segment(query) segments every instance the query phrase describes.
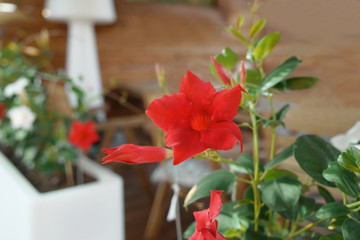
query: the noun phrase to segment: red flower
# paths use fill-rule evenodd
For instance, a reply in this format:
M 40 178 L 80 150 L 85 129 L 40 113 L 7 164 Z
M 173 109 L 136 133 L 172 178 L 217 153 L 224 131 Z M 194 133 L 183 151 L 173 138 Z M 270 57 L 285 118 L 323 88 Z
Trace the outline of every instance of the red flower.
M 101 150 L 108 155 L 102 159 L 104 164 L 111 162 L 119 162 L 131 164 L 148 163 L 162 161 L 168 158 L 170 150 L 161 147 L 147 146 L 140 146 L 132 144 L 124 144 L 117 147 L 111 148 L 106 148 Z
M 241 91 L 245 91 L 239 84 L 231 89 L 227 89 L 217 92 L 210 82 L 205 82 L 201 80 L 189 70 L 182 80 L 179 92 L 176 94 L 166 95 L 159 99 L 155 99 L 149 106 L 146 113 L 154 122 L 156 125 L 166 132 L 166 145 L 173 148 L 174 160 L 175 165 L 209 148 L 217 150 L 227 150 L 233 148 L 237 141 L 242 147 L 242 136 L 239 128 L 232 120 L 236 114 L 241 100 L 242 95 Z
M 218 63 L 214 58 L 214 57 L 211 56 L 211 59 L 213 63 L 214 64 L 215 70 L 217 74 L 225 85 L 231 85 L 231 83 L 229 75 L 225 68 Z
M 84 151 L 85 151 L 89 150 L 93 143 L 97 142 L 100 138 L 98 134 L 95 130 L 94 123 L 93 121 L 89 121 L 84 123 L 79 121 L 73 121 L 71 124 L 71 129 L 69 134 L 68 139 L 71 143 L 77 147 L 78 147 Z
M 0 120 L 4 118 L 6 110 L 6 105 L 4 103 L 0 103 Z
M 219 191 L 211 190 L 210 203 L 209 208 L 202 211 L 198 211 L 193 213 L 196 221 L 196 226 L 194 234 L 188 240 L 226 240 L 226 238 L 220 234 L 217 230 L 218 223 L 215 219 L 219 214 L 221 205 L 222 205 L 220 196 L 223 191 Z

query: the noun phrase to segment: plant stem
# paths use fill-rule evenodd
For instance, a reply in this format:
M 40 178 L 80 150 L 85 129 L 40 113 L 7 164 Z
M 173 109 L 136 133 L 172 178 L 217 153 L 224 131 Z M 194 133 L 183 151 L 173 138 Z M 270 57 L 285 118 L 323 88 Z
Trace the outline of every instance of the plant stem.
M 66 161 L 65 162 L 65 171 L 67 186 L 73 186 L 74 184 L 74 176 L 72 168 L 72 165 L 70 161 L 68 160 Z
M 360 201 L 355 202 L 350 204 L 345 205 L 349 208 L 351 208 L 360 206 Z
M 314 222 L 309 224 L 297 231 L 290 235 L 285 239 L 291 239 L 296 236 L 312 228 L 320 223 L 325 221 L 326 220 L 328 219 L 321 219 L 319 220 L 318 220 Z
M 251 121 L 253 129 L 253 150 L 254 170 L 254 179 L 251 181 L 254 194 L 254 219 L 255 231 L 258 231 L 258 220 L 260 212 L 261 207 L 260 196 L 259 191 L 257 187 L 259 182 L 260 182 L 259 165 L 259 151 L 258 140 L 257 123 L 255 113 L 255 106 L 252 102 L 250 105 L 250 113 Z
M 270 152 L 270 161 L 274 158 L 275 154 L 276 146 L 276 138 L 277 136 L 276 127 L 272 127 L 272 136 Z M 273 120 L 276 120 L 276 114 L 274 109 L 273 98 L 274 97 L 270 96 L 268 98 L 270 104 L 272 117 Z

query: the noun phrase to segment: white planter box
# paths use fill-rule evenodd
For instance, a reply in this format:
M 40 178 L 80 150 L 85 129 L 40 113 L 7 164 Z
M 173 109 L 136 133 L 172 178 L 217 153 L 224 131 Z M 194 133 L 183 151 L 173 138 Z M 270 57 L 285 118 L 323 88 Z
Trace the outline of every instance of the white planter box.
M 107 169 L 84 157 L 80 159 L 85 172 L 97 179 L 95 182 L 87 183 L 82 185 L 40 194 L 27 180 L 9 161 L 1 152 L 0 155 L 0 240 L 125 240 L 123 195 L 124 193 L 122 178 Z

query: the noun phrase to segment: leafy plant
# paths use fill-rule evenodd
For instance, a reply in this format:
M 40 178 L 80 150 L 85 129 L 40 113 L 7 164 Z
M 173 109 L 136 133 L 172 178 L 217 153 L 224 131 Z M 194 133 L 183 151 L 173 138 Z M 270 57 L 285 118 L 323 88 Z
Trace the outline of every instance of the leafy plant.
M 223 89 L 215 93 L 209 83 L 205 83 L 189 71 L 182 80 L 179 92 L 153 101 L 147 110 L 148 115 L 156 125 L 166 132 L 166 146 L 172 148 L 175 165 L 193 156 L 220 163 L 225 169 L 214 171 L 197 183 L 189 192 L 184 203 L 185 208 L 202 198 L 209 197 L 212 190 L 232 191 L 231 200 L 224 203 L 217 219 L 218 226 L 214 227 L 212 217 L 207 216 L 209 226 L 204 229 L 204 219 L 199 219 L 199 213 L 194 213 L 196 220 L 185 232 L 184 237 L 191 239 L 209 239 L 244 239 L 248 240 L 263 239 L 343 239 L 347 240 L 359 238 L 360 211 L 360 191 L 358 179 L 360 150 L 350 146 L 343 154 L 324 139 L 314 135 L 302 135 L 292 144 L 276 155 L 277 128 L 285 126 L 283 120 L 291 105 L 286 105 L 276 113 L 272 97 L 278 92 L 308 89 L 319 80 L 314 77 L 288 77 L 302 61 L 294 56 L 287 59 L 270 73 L 265 73 L 262 65 L 279 41 L 280 35 L 277 31 L 261 37 L 262 31 L 266 24 L 266 18 L 253 23 L 254 15 L 260 5 L 256 0 L 250 7 L 252 14 L 250 31 L 246 34 L 242 28 L 244 17 L 239 18 L 236 25 L 227 28 L 247 49 L 246 60 L 252 63 L 256 68 L 245 70 L 243 63 L 238 64 L 239 57 L 231 48 L 226 48 L 218 55 L 211 57 L 210 71 L 222 85 Z M 242 140 L 237 128 L 233 128 L 234 106 L 250 114 L 250 122 L 238 124 L 238 127 L 246 127 L 252 131 L 253 141 L 253 156 L 242 154 L 236 159 L 223 158 L 216 150 L 229 150 L 238 142 L 242 148 Z M 104 160 L 110 162 L 138 163 L 147 162 L 161 161 L 169 157 L 163 148 L 146 146 L 155 152 L 149 157 L 145 151 L 138 150 L 135 156 L 126 155 L 131 146 L 126 144 L 116 148 L 103 150 L 109 154 Z M 259 128 L 269 128 L 272 132 L 270 153 L 264 166 L 261 162 L 259 154 Z M 294 172 L 276 168 L 281 162 L 293 157 L 308 176 L 306 182 L 301 182 Z M 257 112 L 257 106 L 261 98 L 267 99 L 271 108 L 271 118 L 266 117 Z M 328 188 L 336 188 L 343 193 L 343 200 L 336 203 Z M 248 186 L 243 199 L 237 199 L 237 186 L 240 182 Z M 321 204 L 308 194 L 315 187 L 326 204 Z M 325 228 L 332 233 L 320 237 L 314 229 L 318 226 Z M 130 159 L 135 158 L 141 161 L 125 161 L 125 156 Z
M 57 170 L 65 171 L 65 163 L 74 163 L 78 156 L 78 149 L 68 139 L 71 122 L 75 120 L 87 121 L 94 117 L 87 113 L 86 107 L 83 103 L 83 92 L 77 85 L 60 70 L 54 70 L 50 62 L 51 53 L 48 47 L 48 35 L 46 31 L 38 35 L 34 45 L 18 42 L 10 42 L 0 49 L 0 100 L 2 111 L 0 122 L 0 144 L 9 148 L 17 155 L 28 168 L 37 168 L 46 174 L 52 174 Z M 76 96 L 78 105 L 75 109 L 70 106 L 64 89 L 65 87 Z

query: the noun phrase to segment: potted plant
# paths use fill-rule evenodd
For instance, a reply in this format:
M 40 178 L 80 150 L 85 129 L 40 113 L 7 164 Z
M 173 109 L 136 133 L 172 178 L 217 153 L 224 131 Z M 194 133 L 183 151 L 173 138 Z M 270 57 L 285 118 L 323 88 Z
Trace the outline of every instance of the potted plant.
M 0 239 L 46 240 L 51 239 L 104 239 L 113 240 L 124 239 L 123 183 L 122 178 L 87 158 L 85 152 L 100 138 L 95 129 L 94 116 L 90 115 L 82 101 L 83 93 L 80 88 L 76 85 L 60 71 L 54 71 L 51 67 L 49 59 L 51 55 L 48 49 L 48 37 L 46 32 L 42 32 L 35 46 L 12 42 L 1 48 L 0 57 L 0 159 Z M 77 105 L 74 109 L 68 103 L 64 88 L 73 93 L 77 98 Z
M 264 71 L 263 64 L 266 58 L 278 42 L 280 34 L 275 32 L 259 37 L 266 23 L 266 18 L 253 23 L 254 15 L 261 4 L 256 0 L 250 5 L 251 17 L 249 32 L 245 33 L 243 29 L 244 17 L 239 18 L 236 25 L 227 28 L 247 49 L 247 53 L 243 60 L 253 67 L 246 69 L 243 62 L 238 64 L 239 56 L 229 48 L 225 48 L 220 54 L 211 57 L 210 70 L 221 85 L 221 90 L 217 90 L 210 82 L 205 82 L 188 70 L 181 82 L 179 92 L 156 99 L 147 108 L 146 113 L 158 127 L 165 131 L 166 147 L 142 146 L 126 144 L 113 148 L 102 150 L 109 155 L 103 158 L 104 163 L 115 162 L 134 164 L 162 161 L 172 156 L 174 165 L 180 164 L 191 157 L 207 159 L 220 164 L 223 168 L 212 172 L 197 183 L 188 193 L 184 202 L 185 208 L 200 199 L 211 196 L 209 208 L 194 212 L 195 222 L 184 232 L 184 237 L 191 240 L 240 239 L 252 240 L 273 239 L 308 239 L 317 240 L 342 239 L 349 240 L 360 238 L 360 191 L 358 177 L 360 170 L 360 150 L 352 146 L 342 153 L 325 139 L 315 135 L 302 135 L 281 152 L 276 150 L 277 129 L 285 126 L 283 119 L 290 107 L 289 103 L 276 111 L 272 100 L 276 93 L 307 89 L 314 85 L 318 79 L 313 77 L 287 77 L 301 62 L 297 57 L 290 57 L 270 73 Z M 242 150 L 243 141 L 240 129 L 248 128 L 252 133 L 252 155 L 241 154 L 233 160 L 220 154 L 218 150 L 228 151 L 238 144 Z M 264 160 L 259 157 L 259 128 L 269 128 L 272 134 L 269 155 Z M 293 157 L 307 175 L 307 181 L 301 182 L 293 171 L 278 168 L 279 163 Z M 258 112 L 257 107 L 260 99 L 268 100 L 270 108 L 270 116 L 265 116 Z M 240 111 L 249 115 L 250 122 L 235 122 L 234 118 Z M 343 199 L 335 199 L 327 189 L 336 188 L 342 195 Z M 237 187 L 240 183 L 247 186 L 242 198 L 238 198 Z M 222 202 L 220 194 L 228 196 L 228 200 Z M 318 233 L 317 227 L 325 229 L 325 233 Z M 318 198 L 313 197 L 316 191 Z

